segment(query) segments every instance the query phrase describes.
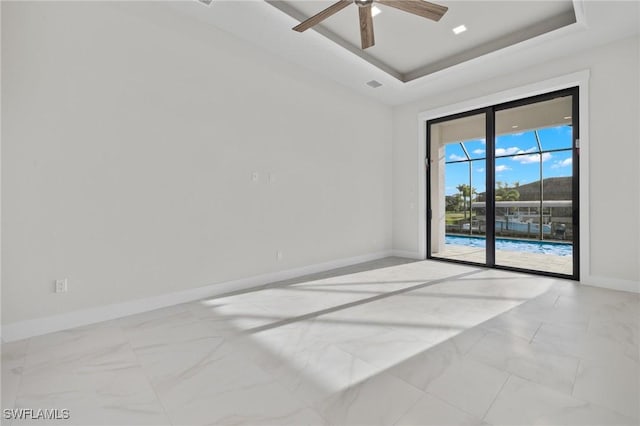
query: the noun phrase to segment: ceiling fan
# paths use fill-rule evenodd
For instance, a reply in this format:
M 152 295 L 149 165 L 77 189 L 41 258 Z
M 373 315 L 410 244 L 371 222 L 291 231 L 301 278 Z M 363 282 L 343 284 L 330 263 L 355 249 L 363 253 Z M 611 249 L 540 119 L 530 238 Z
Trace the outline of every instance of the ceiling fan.
M 354 2 L 359 8 L 359 18 L 362 49 L 367 49 L 375 44 L 374 38 L 372 12 L 372 3 L 375 1 L 378 3 L 433 20 L 434 21 L 439 21 L 449 8 L 422 0 L 340 0 L 339 0 L 339 1 L 299 24 L 292 29 L 296 31 L 302 32 L 316 25 Z

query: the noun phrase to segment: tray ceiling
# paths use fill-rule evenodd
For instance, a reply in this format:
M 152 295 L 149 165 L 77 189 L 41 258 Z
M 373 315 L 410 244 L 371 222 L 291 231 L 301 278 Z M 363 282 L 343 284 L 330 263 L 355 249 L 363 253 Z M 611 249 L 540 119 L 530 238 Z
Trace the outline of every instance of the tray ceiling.
M 377 47 L 380 51 L 394 38 L 400 41 L 389 50 L 394 54 L 406 55 L 409 59 L 420 58 L 434 68 L 420 70 L 425 76 L 412 78 L 411 71 L 403 73 L 390 68 L 367 52 L 354 47 L 357 37 L 347 44 L 345 38 L 342 45 L 323 34 L 324 28 L 298 33 L 291 29 L 302 20 L 321 9 L 324 4 L 319 3 L 306 15 L 295 18 L 263 0 L 213 0 L 209 6 L 194 0 L 152 2 L 154 10 L 165 7 L 168 16 L 179 14 L 205 29 L 212 26 L 254 46 L 260 54 L 277 56 L 287 63 L 307 70 L 310 79 L 329 79 L 360 94 L 391 106 L 404 104 L 502 76 L 508 76 L 531 67 L 539 69 L 544 64 L 570 57 L 590 49 L 632 36 L 637 37 L 640 30 L 640 3 L 635 1 L 591 0 L 572 0 L 576 22 L 536 36 L 533 30 L 542 28 L 539 24 L 531 24 L 532 30 L 527 30 L 526 24 L 513 34 L 513 20 L 504 14 L 503 6 L 514 4 L 524 7 L 528 3 L 546 8 L 557 4 L 571 7 L 567 2 L 551 2 L 544 0 L 533 2 L 519 0 L 503 1 L 441 1 L 451 9 L 438 23 L 411 16 L 399 16 L 391 32 L 378 23 L 390 8 L 383 8 L 382 14 L 374 18 Z M 441 25 L 446 38 L 455 40 L 451 29 L 457 25 L 456 10 L 468 3 L 486 12 L 485 30 L 477 31 L 475 21 L 465 20 L 468 31 L 456 37 L 469 44 L 480 38 L 480 33 L 487 34 L 508 26 L 513 37 L 480 43 L 489 52 L 482 54 L 482 47 L 470 48 L 461 45 L 459 50 L 449 55 L 450 65 L 429 56 L 444 43 L 433 36 L 411 48 L 402 42 L 413 35 L 403 21 L 416 20 L 417 25 L 430 27 Z M 346 15 L 346 31 L 357 31 L 357 24 Z M 256 68 L 255 75 L 259 79 L 262 71 Z M 350 6 L 342 11 L 346 13 L 357 6 Z M 292 2 L 283 4 L 293 7 L 298 3 Z M 524 33 L 527 39 L 517 42 Z M 172 26 L 170 18 L 164 25 Z M 551 23 L 558 18 L 548 18 Z M 369 85 L 374 80 L 380 84 Z
M 360 49 L 360 40 L 357 5 L 351 5 L 312 29 L 404 83 L 540 35 L 576 23 L 576 18 L 572 0 L 552 1 L 435 1 L 446 7 L 450 8 L 438 23 L 392 8 L 377 4 L 381 12 L 373 18 L 377 45 L 365 50 Z M 335 2 L 314 0 L 274 1 L 269 0 L 268 3 L 295 19 L 301 21 L 315 14 Z M 459 25 L 466 25 L 467 31 L 455 36 L 452 30 Z

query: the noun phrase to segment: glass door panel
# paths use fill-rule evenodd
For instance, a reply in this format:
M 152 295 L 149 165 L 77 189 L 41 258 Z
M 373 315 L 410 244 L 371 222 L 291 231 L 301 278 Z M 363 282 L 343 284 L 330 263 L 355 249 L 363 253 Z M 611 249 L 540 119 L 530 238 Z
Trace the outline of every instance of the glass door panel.
M 430 231 L 430 257 L 482 264 L 486 264 L 486 212 L 484 200 L 486 189 L 486 120 L 484 112 L 435 122 L 429 126 L 429 149 L 430 167 L 429 174 L 431 218 Z
M 573 95 L 569 95 L 495 111 L 495 247 L 495 265 L 567 275 L 573 275 L 573 214 L 574 186 L 573 165 L 575 158 L 573 124 Z

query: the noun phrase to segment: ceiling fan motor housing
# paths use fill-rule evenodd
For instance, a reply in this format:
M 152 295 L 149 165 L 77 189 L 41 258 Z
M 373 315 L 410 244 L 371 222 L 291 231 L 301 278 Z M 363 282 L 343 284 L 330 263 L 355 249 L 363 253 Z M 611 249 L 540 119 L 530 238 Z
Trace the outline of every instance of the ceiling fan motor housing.
M 354 0 L 355 4 L 360 7 L 364 7 L 369 5 L 373 3 L 373 0 Z

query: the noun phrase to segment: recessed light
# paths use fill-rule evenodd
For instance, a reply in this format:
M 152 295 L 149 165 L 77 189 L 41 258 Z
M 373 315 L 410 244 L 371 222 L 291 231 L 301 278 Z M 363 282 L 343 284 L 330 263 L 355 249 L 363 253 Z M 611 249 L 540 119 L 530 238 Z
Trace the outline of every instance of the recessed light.
M 373 17 L 374 17 L 381 13 L 381 11 L 377 6 L 373 6 L 371 10 L 372 16 Z
M 372 80 L 366 83 L 366 84 L 371 87 L 373 88 L 377 88 L 383 85 L 379 82 L 375 80 Z
M 465 25 L 460 25 L 460 26 L 453 28 L 452 31 L 457 35 L 462 33 L 466 31 L 467 31 L 467 29 Z
M 211 6 L 210 5 L 212 2 L 212 0 L 197 0 L 201 3 L 207 6 Z
M 517 125 L 514 125 L 513 124 L 512 129 L 516 129 L 520 126 Z
M 568 120 L 572 118 L 572 116 L 567 116 L 563 117 L 565 120 Z

